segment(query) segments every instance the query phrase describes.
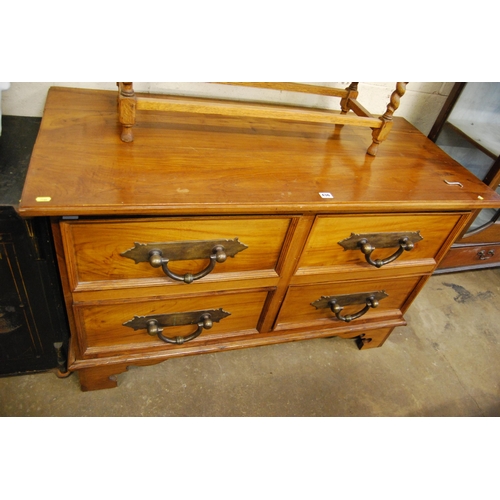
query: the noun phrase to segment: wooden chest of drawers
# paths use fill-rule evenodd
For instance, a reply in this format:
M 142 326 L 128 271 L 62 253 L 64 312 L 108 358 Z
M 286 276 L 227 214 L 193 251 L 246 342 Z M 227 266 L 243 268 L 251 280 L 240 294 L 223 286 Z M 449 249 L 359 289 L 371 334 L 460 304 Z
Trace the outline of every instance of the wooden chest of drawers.
M 403 119 L 396 119 L 391 135 L 375 158 L 365 154 L 371 135 L 357 128 L 171 113 L 143 112 L 133 143 L 120 142 L 115 96 L 112 92 L 54 88 L 49 93 L 41 129 L 31 161 L 20 208 L 23 217 L 50 216 L 72 334 L 69 370 L 78 371 L 83 391 L 116 386 L 114 375 L 124 372 L 128 366 L 153 364 L 174 357 L 321 337 L 337 336 L 355 340 L 361 349 L 381 346 L 395 327 L 405 324 L 403 315 L 467 222 L 473 209 L 500 206 L 500 198 L 452 160 Z

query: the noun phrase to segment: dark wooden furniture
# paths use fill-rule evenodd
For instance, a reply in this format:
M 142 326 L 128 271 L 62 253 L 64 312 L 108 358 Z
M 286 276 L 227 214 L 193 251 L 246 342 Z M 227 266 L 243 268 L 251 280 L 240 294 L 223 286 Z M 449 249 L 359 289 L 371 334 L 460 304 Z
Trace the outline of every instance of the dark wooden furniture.
M 461 82 L 456 84 L 429 134 L 429 138 L 445 151 L 455 160 L 468 169 L 470 173 L 495 190 L 500 193 L 500 83 Z M 500 266 L 500 209 L 484 209 L 476 212 L 470 223 L 442 261 L 435 273 L 443 273 Z
M 114 93 L 94 90 L 51 88 L 25 185 L 20 210 L 26 219 L 50 215 L 72 334 L 69 370 L 78 371 L 83 391 L 116 386 L 115 376 L 131 365 L 148 365 L 176 357 L 330 336 L 354 339 L 362 350 L 381 346 L 395 327 L 406 324 L 403 315 L 468 221 L 473 210 L 500 206 L 500 197 L 456 163 L 405 120 L 395 118 L 393 130 L 376 157 L 365 155 L 371 139 L 358 127 L 245 118 L 169 112 L 139 111 L 135 142 L 122 143 Z
M 132 129 L 136 122 L 136 112 L 140 110 L 197 113 L 205 115 L 226 116 L 267 119 L 277 119 L 310 123 L 319 123 L 368 127 L 372 129 L 372 142 L 366 153 L 373 156 L 377 154 L 379 144 L 386 139 L 393 125 L 393 115 L 399 106 L 401 98 L 406 91 L 407 82 L 398 82 L 383 115 L 376 118 L 358 102 L 358 82 L 353 82 L 345 89 L 289 82 L 216 82 L 220 84 L 242 86 L 273 90 L 313 94 L 340 98 L 339 111 L 332 111 L 298 107 L 257 103 L 249 103 L 229 101 L 218 101 L 203 99 L 185 99 L 181 97 L 167 96 L 135 95 L 132 82 L 119 82 L 118 107 L 119 120 L 122 125 L 121 138 L 123 142 L 133 142 Z
M 2 116 L 2 134 L 0 138 L 0 376 L 54 369 L 59 376 L 66 371 L 65 356 L 69 336 L 61 287 L 53 248 L 49 220 L 43 217 L 30 220 L 23 219 L 18 215 L 17 210 L 30 157 L 40 124 L 40 118 Z

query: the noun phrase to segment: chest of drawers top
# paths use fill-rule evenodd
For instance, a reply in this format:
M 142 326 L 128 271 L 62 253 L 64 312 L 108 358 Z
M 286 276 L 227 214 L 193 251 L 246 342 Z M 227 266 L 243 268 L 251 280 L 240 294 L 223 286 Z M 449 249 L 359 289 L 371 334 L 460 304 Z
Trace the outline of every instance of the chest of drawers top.
M 20 213 L 26 216 L 170 215 L 215 214 L 343 213 L 440 211 L 467 210 L 500 206 L 500 197 L 449 157 L 404 119 L 395 117 L 390 137 L 382 144 L 376 158 L 365 154 L 371 139 L 370 132 L 356 127 L 200 115 L 143 111 L 134 130 L 135 141 L 124 144 L 120 139 L 115 92 L 52 87 L 49 92 L 38 138 L 33 153 L 20 204 Z M 461 183 L 452 186 L 444 181 Z

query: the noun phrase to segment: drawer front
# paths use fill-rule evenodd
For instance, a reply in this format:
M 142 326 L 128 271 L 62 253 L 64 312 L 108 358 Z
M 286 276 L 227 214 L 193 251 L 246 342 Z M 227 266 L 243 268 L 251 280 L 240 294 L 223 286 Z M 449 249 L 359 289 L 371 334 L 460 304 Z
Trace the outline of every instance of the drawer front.
M 355 324 L 371 319 L 380 318 L 396 311 L 400 311 L 408 298 L 419 282 L 421 277 L 373 280 L 366 280 L 351 282 L 342 282 L 295 286 L 291 286 L 286 296 L 277 321 L 277 329 L 282 329 L 303 327 L 314 328 L 333 328 L 337 326 L 345 326 L 346 323 Z M 329 304 L 334 301 L 341 309 L 338 317 Z M 367 301 L 368 297 L 374 297 L 377 303 L 367 307 Z M 366 309 L 359 317 L 349 320 L 349 317 L 353 317 Z
M 61 227 L 71 285 L 73 290 L 81 286 L 88 288 L 146 286 L 157 284 L 185 284 L 184 277 L 205 271 L 214 260 L 214 268 L 198 281 L 216 281 L 222 279 L 248 278 L 256 274 L 267 276 L 277 276 L 276 267 L 292 219 L 285 217 L 270 218 L 218 218 L 196 219 L 158 219 L 103 221 L 62 221 Z M 154 268 L 148 259 L 149 250 L 160 248 L 160 258 L 168 259 L 165 270 L 161 264 Z M 212 249 L 219 245 L 225 246 L 226 259 L 222 262 L 211 258 Z M 169 271 L 177 275 L 180 281 L 166 275 Z M 235 249 L 234 256 L 230 256 L 229 246 Z
M 135 302 L 115 303 L 75 304 L 73 308 L 78 325 L 78 333 L 81 351 L 87 354 L 98 354 L 115 350 L 122 352 L 144 348 L 149 349 L 174 349 L 180 345 L 186 346 L 197 345 L 231 336 L 242 336 L 258 333 L 258 325 L 269 290 L 256 290 L 243 292 L 226 293 L 177 298 L 157 298 Z M 211 316 L 212 324 L 210 328 L 203 327 L 196 338 L 182 342 L 195 333 L 206 312 Z M 148 330 L 147 323 L 155 320 L 162 331 L 160 333 L 172 342 L 161 340 L 154 328 Z M 174 341 L 177 337 L 181 338 L 179 342 Z
M 363 239 L 372 247 L 372 251 L 366 250 L 372 262 L 395 259 L 379 267 L 386 269 L 397 266 L 415 265 L 427 259 L 430 269 L 435 263 L 435 257 L 446 240 L 461 218 L 460 214 L 413 215 L 398 214 L 394 215 L 332 216 L 321 216 L 317 217 L 301 258 L 299 265 L 299 272 L 307 272 L 308 268 L 319 268 L 345 266 L 353 269 L 378 269 L 375 265 L 368 262 L 359 242 Z M 413 248 L 400 250 L 399 241 L 408 236 L 414 241 Z M 352 248 L 344 249 L 344 245 Z
M 500 245 L 486 244 L 481 245 L 461 246 L 454 247 L 448 252 L 440 264 L 439 269 L 467 267 L 496 265 L 500 263 Z

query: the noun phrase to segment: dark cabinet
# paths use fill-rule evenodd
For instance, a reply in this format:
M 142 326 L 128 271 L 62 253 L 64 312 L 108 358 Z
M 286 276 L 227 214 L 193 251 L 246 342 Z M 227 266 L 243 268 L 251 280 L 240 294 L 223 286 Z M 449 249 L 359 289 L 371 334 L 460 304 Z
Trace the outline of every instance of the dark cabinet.
M 455 85 L 428 137 L 454 159 L 468 169 L 470 173 L 500 194 L 500 82 L 460 82 Z M 466 230 L 455 243 L 440 264 L 437 273 L 441 273 L 500 266 L 500 209 L 485 209 L 475 213 Z
M 65 355 L 67 351 L 68 331 L 50 229 L 49 220 L 42 218 L 34 220 L 20 218 L 16 210 L 20 199 L 25 176 L 40 123 L 40 118 L 3 116 L 0 140 L 0 376 L 55 369 L 58 374 L 66 373 Z

